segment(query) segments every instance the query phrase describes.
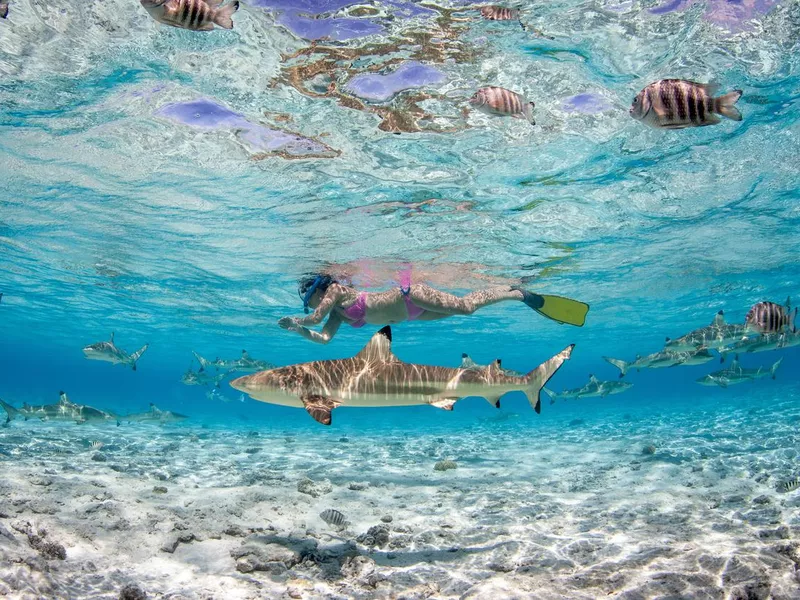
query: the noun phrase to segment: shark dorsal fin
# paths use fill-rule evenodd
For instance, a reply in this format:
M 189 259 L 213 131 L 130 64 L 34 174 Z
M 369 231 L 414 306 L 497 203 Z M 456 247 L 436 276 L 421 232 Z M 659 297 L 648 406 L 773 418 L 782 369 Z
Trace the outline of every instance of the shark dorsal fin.
M 598 383 L 598 381 L 596 377 L 592 374 L 591 375 L 590 373 L 589 378 L 590 383 Z
M 112 332 L 110 338 L 110 342 L 113 346 L 114 342 L 114 332 Z
M 711 323 L 714 325 L 721 326 L 725 324 L 724 312 L 721 309 L 715 316 L 714 321 Z
M 390 326 L 385 326 L 377 332 L 355 357 L 370 361 L 391 361 L 394 357 L 391 351 L 391 347 L 392 335 Z
M 71 404 L 66 393 L 64 391 L 60 391 L 59 394 L 60 398 L 59 399 L 59 404 L 66 405 Z
M 736 354 L 730 366 L 730 369 L 733 370 L 737 369 L 739 366 L 739 359 L 738 354 Z
M 249 359 L 249 355 L 247 351 L 243 349 L 241 354 L 241 358 L 244 359 Z

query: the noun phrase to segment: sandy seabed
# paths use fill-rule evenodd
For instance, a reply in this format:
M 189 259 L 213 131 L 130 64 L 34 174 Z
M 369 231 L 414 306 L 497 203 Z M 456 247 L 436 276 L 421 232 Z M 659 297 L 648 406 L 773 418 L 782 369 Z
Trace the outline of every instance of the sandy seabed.
M 443 598 L 800 599 L 800 489 L 784 492 L 784 484 L 798 477 L 800 404 L 787 401 L 780 405 L 651 415 L 611 415 L 596 423 L 580 420 L 545 424 L 506 413 L 423 435 L 414 429 L 337 432 L 336 427 L 298 430 L 270 427 L 232 430 L 189 425 L 109 427 L 14 421 L 0 431 L 0 596 L 11 598 L 144 598 L 248 599 L 253 598 Z M 341 527 L 326 523 L 319 514 L 328 509 L 340 511 L 347 522 Z M 457 468 L 437 471 L 436 463 L 452 459 Z

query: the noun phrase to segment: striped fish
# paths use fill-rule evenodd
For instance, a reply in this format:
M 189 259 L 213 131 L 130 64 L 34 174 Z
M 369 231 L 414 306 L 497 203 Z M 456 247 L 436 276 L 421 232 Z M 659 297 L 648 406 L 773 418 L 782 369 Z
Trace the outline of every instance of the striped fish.
M 94 441 L 90 444 L 92 449 L 99 450 L 104 447 L 104 443 L 100 441 Z
M 511 116 L 517 118 L 526 118 L 532 125 L 536 125 L 533 115 L 534 102 L 529 102 L 521 95 L 501 87 L 489 86 L 479 89 L 469 100 L 470 105 L 484 113 L 497 116 Z
M 800 479 L 796 478 L 795 479 L 782 483 L 781 489 L 785 492 L 790 492 L 799 488 L 800 486 Z
M 219 9 L 222 0 L 140 0 L 142 5 L 154 20 L 167 25 L 195 31 L 212 31 L 215 24 L 226 29 L 233 29 L 232 15 L 239 7 L 239 1 L 235 0 L 224 7 Z
M 712 125 L 721 122 L 720 115 L 732 120 L 741 121 L 742 115 L 734 105 L 742 95 L 742 90 L 736 90 L 719 97 L 713 97 L 719 87 L 711 84 L 707 85 L 679 79 L 665 79 L 650 84 L 639 93 L 633 101 L 629 113 L 635 119 L 655 128 L 677 129 Z
M 488 5 L 490 6 L 485 6 L 480 9 L 480 13 L 482 17 L 488 20 L 501 21 L 519 20 L 519 10 L 504 7 L 495 5 Z
M 745 320 L 748 329 L 756 331 L 760 333 L 778 333 L 783 332 L 785 328 L 792 333 L 796 332 L 795 320 L 797 315 L 797 308 L 791 311 L 790 306 L 790 302 L 787 298 L 787 305 L 784 307 L 772 302 L 759 302 L 752 307 L 747 314 Z
M 329 525 L 339 528 L 343 528 L 347 524 L 344 514 L 337 510 L 333 509 L 326 509 L 319 515 L 321 519 Z

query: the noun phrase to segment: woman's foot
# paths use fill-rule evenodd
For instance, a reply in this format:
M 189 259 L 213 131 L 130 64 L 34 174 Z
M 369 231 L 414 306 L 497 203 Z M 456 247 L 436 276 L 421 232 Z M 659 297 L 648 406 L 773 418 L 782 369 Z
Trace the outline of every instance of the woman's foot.
M 523 296 L 522 301 L 528 306 L 533 309 L 538 311 L 540 309 L 544 306 L 544 299 L 541 295 L 533 293 L 523 289 L 518 286 L 512 286 L 511 288 L 512 290 L 521 292 Z

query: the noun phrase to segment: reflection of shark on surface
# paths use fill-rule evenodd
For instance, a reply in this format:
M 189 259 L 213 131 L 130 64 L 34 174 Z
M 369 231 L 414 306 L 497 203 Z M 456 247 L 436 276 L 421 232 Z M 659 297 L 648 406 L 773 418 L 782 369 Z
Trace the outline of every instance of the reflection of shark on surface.
M 769 376 L 773 379 L 783 359 L 781 358 L 769 368 L 761 366 L 756 369 L 749 369 L 741 367 L 737 355 L 727 369 L 721 370 L 710 374 L 696 380 L 698 384 L 710 386 L 715 385 L 725 388 L 732 385 L 763 378 Z
M 130 414 L 120 418 L 121 421 L 140 423 L 157 423 L 162 424 L 180 422 L 190 417 L 170 411 L 159 410 L 153 403 L 150 403 L 150 410 L 145 412 Z
M 209 361 L 193 351 L 193 354 L 201 366 L 199 372 L 203 372 L 208 367 L 214 367 L 217 371 L 238 372 L 255 372 L 274 368 L 274 365 L 265 361 L 251 358 L 246 350 L 242 350 L 241 358 L 234 360 L 225 360 L 217 358 L 213 361 Z
M 491 368 L 482 370 L 429 366 L 401 362 L 391 351 L 391 328 L 387 326 L 376 333 L 362 350 L 352 358 L 317 361 L 277 368 L 238 378 L 229 385 L 259 401 L 288 406 L 304 407 L 315 420 L 326 425 L 331 424 L 331 411 L 338 406 L 372 407 L 430 405 L 450 411 L 458 399 L 468 396 L 485 397 L 493 406 L 499 406 L 499 398 L 508 392 L 518 390 L 524 391 L 532 407 L 540 413 L 540 389 L 570 356 L 573 346 L 571 345 L 523 377 L 513 377 Z
M 462 353 L 462 360 L 460 368 L 465 369 L 470 369 L 481 370 L 489 368 L 494 368 L 498 369 L 506 375 L 520 377 L 525 376 L 522 373 L 512 370 L 502 368 L 502 360 L 498 358 L 489 365 L 481 365 L 477 363 L 466 353 Z
M 607 357 L 602 358 L 620 370 L 619 378 L 625 377 L 628 370 L 633 369 L 639 370 L 645 368 L 655 369 L 672 367 L 682 365 L 697 365 L 706 363 L 714 358 L 707 349 L 696 350 L 683 352 L 665 351 L 664 350 L 643 357 L 638 355 L 634 361 L 628 362 L 618 359 Z
M 136 369 L 136 363 L 141 356 L 147 349 L 150 344 L 145 344 L 142 348 L 130 355 L 114 345 L 114 334 L 112 331 L 110 341 L 98 342 L 82 348 L 86 359 L 110 362 L 114 364 L 130 365 L 135 372 Z
M 79 424 L 90 422 L 112 421 L 119 425 L 118 417 L 112 413 L 84 405 L 76 404 L 70 401 L 66 393 L 61 391 L 58 404 L 32 406 L 25 403 L 22 407 L 16 408 L 0 400 L 0 404 L 7 414 L 7 422 L 20 415 L 25 420 L 31 419 L 73 421 Z
M 710 325 L 694 330 L 689 333 L 674 340 L 667 338 L 664 351 L 681 352 L 705 349 L 718 349 L 728 346 L 754 334 L 750 333 L 744 324 L 726 324 L 723 311 L 719 311 Z
M 196 372 L 192 370 L 191 365 L 181 377 L 181 382 L 187 385 L 207 385 L 211 383 L 216 387 L 219 387 L 219 383 L 226 376 L 225 372 L 212 376 L 203 371 Z
M 582 387 L 564 391 L 559 393 L 553 392 L 545 388 L 544 390 L 551 399 L 551 404 L 555 403 L 556 399 L 574 399 L 590 397 L 605 397 L 609 395 L 621 393 L 633 386 L 632 383 L 617 381 L 599 381 L 595 376 L 590 374 L 589 377 L 589 382 Z

